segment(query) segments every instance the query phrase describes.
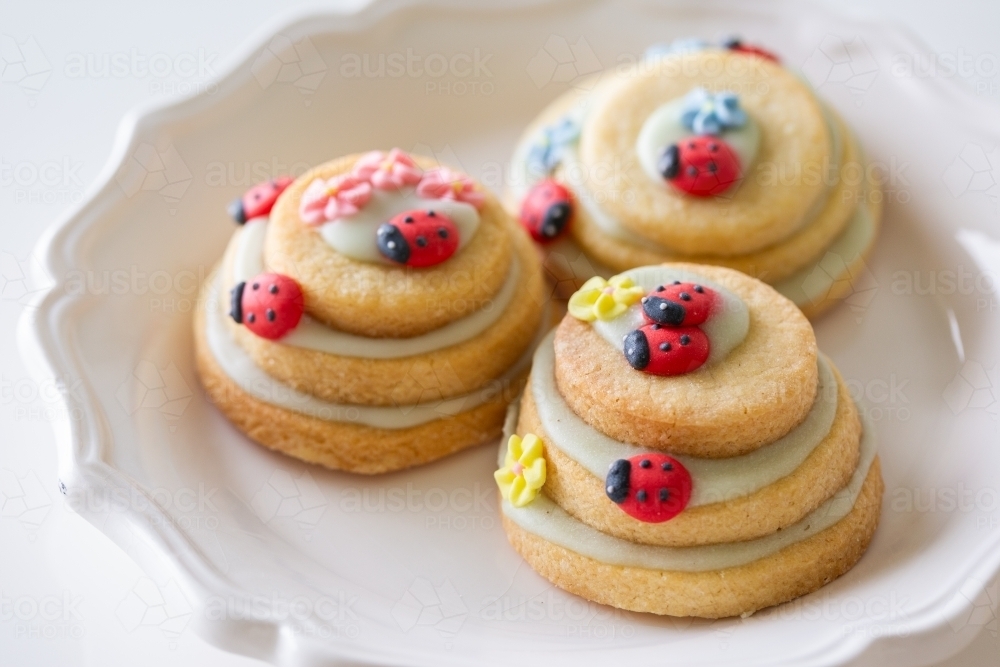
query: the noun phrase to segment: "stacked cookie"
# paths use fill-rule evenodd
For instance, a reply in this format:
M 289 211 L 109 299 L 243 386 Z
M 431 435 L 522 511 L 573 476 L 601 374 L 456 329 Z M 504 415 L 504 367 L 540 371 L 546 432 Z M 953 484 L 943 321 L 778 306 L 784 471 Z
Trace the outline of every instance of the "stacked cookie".
M 749 613 L 814 591 L 850 569 L 864 553 L 878 522 L 883 487 L 872 429 L 864 424 L 842 378 L 828 358 L 819 353 L 810 323 L 792 303 L 766 284 L 731 269 L 678 263 L 632 269 L 610 279 L 593 278 L 569 299 L 569 314 L 538 348 L 524 397 L 508 419 L 509 436 L 496 477 L 502 496 L 503 523 L 511 542 L 532 567 L 559 586 L 591 600 L 634 611 L 715 618 Z
M 629 268 L 668 261 L 682 261 L 731 267 L 770 283 L 812 317 L 850 292 L 852 278 L 860 273 L 879 226 L 882 196 L 875 176 L 850 130 L 798 75 L 781 66 L 774 54 L 733 41 L 717 47 L 697 40 L 685 40 L 668 47 L 652 49 L 636 66 L 603 73 L 553 102 L 525 132 L 514 153 L 508 204 L 547 252 L 546 271 L 559 282 L 580 284 L 591 275 L 609 276 Z
M 423 463 L 499 436 L 507 404 L 520 392 L 543 323 L 544 285 L 533 244 L 493 197 L 467 175 L 397 150 L 349 156 L 321 165 L 293 181 L 286 179 L 260 184 L 232 207 L 233 217 L 240 223 L 217 270 L 206 282 L 195 328 L 198 368 L 209 395 L 235 425 L 259 443 L 298 458 L 332 468 L 375 474 Z

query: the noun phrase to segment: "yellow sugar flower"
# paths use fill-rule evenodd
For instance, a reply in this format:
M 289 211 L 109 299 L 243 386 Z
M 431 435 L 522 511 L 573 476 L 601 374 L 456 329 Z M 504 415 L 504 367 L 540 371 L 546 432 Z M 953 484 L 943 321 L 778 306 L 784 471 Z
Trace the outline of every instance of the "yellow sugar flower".
M 522 438 L 516 435 L 511 435 L 508 441 L 504 465 L 494 475 L 502 496 L 515 507 L 524 507 L 534 500 L 546 480 L 546 462 L 543 456 L 543 443 L 536 435 L 528 433 Z
M 631 306 L 639 301 L 644 294 L 643 288 L 636 285 L 630 277 L 618 275 L 607 280 L 596 276 L 587 280 L 579 290 L 572 295 L 568 303 L 568 311 L 573 317 L 588 322 L 599 319 L 605 321 L 612 320 L 623 314 Z

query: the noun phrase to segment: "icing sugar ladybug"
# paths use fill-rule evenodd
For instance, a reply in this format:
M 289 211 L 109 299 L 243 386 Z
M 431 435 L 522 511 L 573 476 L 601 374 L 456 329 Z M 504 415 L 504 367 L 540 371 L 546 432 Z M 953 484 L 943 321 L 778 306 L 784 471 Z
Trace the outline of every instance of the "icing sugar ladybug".
M 261 273 L 249 281 L 239 283 L 231 290 L 231 304 L 230 315 L 236 322 L 244 325 L 258 336 L 272 340 L 280 339 L 297 326 L 304 312 L 304 298 L 301 288 L 295 280 L 287 276 L 273 273 Z
M 659 523 L 672 519 L 685 509 L 690 499 L 692 488 L 692 479 L 685 467 L 675 459 L 664 453 L 647 453 L 616 461 L 611 465 L 606 480 L 606 495 L 629 515 L 641 521 L 652 523 Z
M 711 289 L 695 283 L 676 281 L 666 286 L 660 285 L 641 300 L 644 319 L 651 323 L 674 326 L 695 326 L 704 323 L 713 312 L 719 302 L 717 293 Z
M 293 181 L 292 177 L 283 176 L 259 183 L 248 190 L 239 198 L 233 201 L 228 208 L 228 212 L 238 224 L 244 224 L 247 220 L 257 217 L 265 216 L 269 214 L 278 197 Z
M 433 210 L 412 210 L 401 213 L 379 226 L 376 240 L 377 246 L 382 255 L 394 262 L 413 267 L 426 267 L 438 264 L 450 258 L 457 251 L 459 240 L 457 227 L 449 217 Z
M 679 190 L 694 196 L 704 197 L 719 195 L 728 189 L 740 179 L 741 167 L 739 157 L 729 144 L 716 136 L 708 135 L 701 135 L 686 138 L 665 148 L 658 163 L 658 169 L 661 175 Z
M 725 41 L 724 45 L 727 49 L 744 54 L 758 56 L 777 63 L 781 61 L 774 53 L 759 46 L 746 44 L 737 38 L 732 38 Z
M 702 366 L 709 356 L 710 346 L 707 335 L 700 328 L 692 326 L 670 327 L 655 323 L 645 325 L 627 334 L 624 339 L 623 350 L 627 361 L 634 369 L 661 376 L 673 376 L 691 372 Z
M 572 218 L 573 210 L 572 198 L 567 188 L 553 179 L 547 178 L 533 186 L 522 202 L 519 220 L 535 241 L 542 243 L 550 242 L 562 234 L 568 227 Z

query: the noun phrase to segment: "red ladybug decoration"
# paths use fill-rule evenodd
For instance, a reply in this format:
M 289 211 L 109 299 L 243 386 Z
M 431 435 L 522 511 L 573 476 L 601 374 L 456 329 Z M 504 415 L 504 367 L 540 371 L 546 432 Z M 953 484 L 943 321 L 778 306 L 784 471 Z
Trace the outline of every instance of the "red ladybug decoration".
M 294 181 L 292 177 L 282 176 L 257 184 L 245 192 L 242 196 L 231 203 L 228 208 L 229 213 L 237 223 L 243 225 L 247 220 L 257 217 L 268 216 L 279 195 Z
M 697 327 L 669 327 L 654 323 L 645 325 L 627 334 L 624 339 L 623 351 L 628 362 L 634 369 L 661 376 L 673 376 L 691 372 L 702 366 L 709 356 L 710 346 L 707 335 Z
M 641 300 L 643 316 L 647 322 L 673 326 L 695 326 L 704 323 L 713 312 L 718 303 L 718 295 L 714 290 L 695 283 L 676 281 L 668 286 L 660 285 Z
M 449 217 L 433 210 L 411 210 L 399 214 L 386 223 L 379 226 L 376 233 L 376 244 L 381 254 L 391 261 L 416 268 L 432 266 L 443 262 L 448 259 L 456 252 L 459 242 L 458 229 Z
M 534 185 L 523 200 L 519 218 L 521 223 L 536 242 L 545 243 L 553 241 L 567 229 L 571 221 L 573 212 L 572 198 L 568 189 L 553 179 L 547 178 Z
M 692 488 L 692 480 L 690 474 L 682 464 L 675 459 L 663 453 L 647 453 L 615 461 L 610 467 L 606 480 L 606 495 L 626 513 L 642 522 L 659 523 L 672 519 L 685 509 L 690 499 Z
M 779 64 L 780 58 L 772 52 L 758 46 L 746 44 L 737 38 L 733 38 L 726 41 L 723 45 L 728 49 L 740 53 L 761 57 Z
M 231 291 L 231 303 L 230 316 L 238 323 L 243 324 L 259 337 L 277 341 L 297 326 L 304 312 L 304 298 L 301 288 L 295 280 L 287 276 L 273 273 L 261 273 L 250 281 L 238 283 Z
M 658 169 L 661 175 L 675 187 L 683 192 L 700 197 L 715 196 L 723 193 L 738 181 L 741 176 L 741 167 L 739 157 L 729 144 L 720 138 L 709 135 L 689 137 L 666 147 L 658 163 Z

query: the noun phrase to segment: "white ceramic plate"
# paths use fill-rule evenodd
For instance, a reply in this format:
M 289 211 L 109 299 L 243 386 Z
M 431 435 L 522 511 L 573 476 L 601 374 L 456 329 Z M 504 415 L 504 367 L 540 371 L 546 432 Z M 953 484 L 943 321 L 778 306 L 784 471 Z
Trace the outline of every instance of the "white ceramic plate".
M 24 349 L 42 375 L 65 381 L 67 419 L 59 425 L 60 476 L 71 505 L 141 562 L 151 581 L 118 609 L 124 623 L 158 626 L 167 634 L 194 631 L 222 647 L 281 664 L 532 665 L 592 664 L 781 665 L 888 664 L 929 663 L 956 651 L 996 617 L 996 590 L 984 586 L 1000 564 L 998 407 L 1000 318 L 992 273 L 1000 268 L 1000 246 L 993 235 L 1000 168 L 995 112 L 947 77 L 911 66 L 928 51 L 895 28 L 833 16 L 790 2 L 745 7 L 742 3 L 671 7 L 615 2 L 494 9 L 448 8 L 444 3 L 389 1 L 352 15 L 300 15 L 256 36 L 216 82 L 200 95 L 137 111 L 123 120 L 112 158 L 87 200 L 49 234 L 40 250 L 55 286 L 23 322 Z M 834 358 L 877 424 L 887 485 L 883 522 L 867 555 L 848 575 L 800 601 L 741 620 L 691 622 L 618 612 L 563 594 L 529 570 L 507 544 L 495 509 L 494 447 L 483 447 L 415 471 L 368 479 L 308 467 L 250 444 L 206 401 L 194 374 L 189 328 L 197 281 L 215 262 L 233 228 L 223 208 L 253 180 L 375 146 L 436 152 L 497 188 L 518 129 L 543 105 L 593 71 L 635 59 L 649 43 L 690 35 L 717 37 L 734 33 L 772 47 L 807 76 L 856 129 L 873 160 L 890 167 L 885 230 L 852 295 L 817 325 L 822 348 Z

